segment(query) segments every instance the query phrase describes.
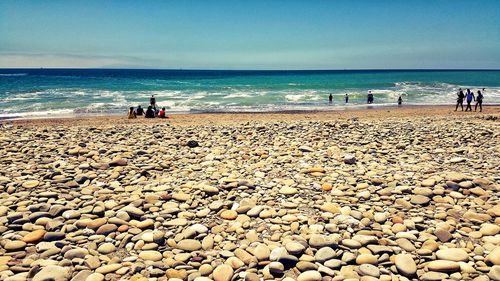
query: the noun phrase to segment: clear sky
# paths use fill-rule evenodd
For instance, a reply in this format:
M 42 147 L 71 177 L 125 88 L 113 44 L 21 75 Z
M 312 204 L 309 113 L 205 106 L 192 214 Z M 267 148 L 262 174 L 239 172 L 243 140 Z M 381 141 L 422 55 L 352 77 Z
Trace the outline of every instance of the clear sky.
M 200 0 L 94 1 L 90 0 L 80 1 L 59 0 L 45 1 L 1 0 L 0 5 L 0 67 L 118 67 L 141 68 L 252 69 L 325 69 L 450 68 L 500 68 L 500 0 L 408 0 L 402 1 L 364 0 Z

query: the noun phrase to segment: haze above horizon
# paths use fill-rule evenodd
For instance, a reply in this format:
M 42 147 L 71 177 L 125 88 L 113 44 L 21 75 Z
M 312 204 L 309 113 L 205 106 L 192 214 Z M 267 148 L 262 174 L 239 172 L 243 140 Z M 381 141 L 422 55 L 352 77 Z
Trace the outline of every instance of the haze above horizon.
M 471 1 L 440 1 L 436 0 L 395 2 L 391 1 L 234 1 L 224 0 L 193 1 L 90 1 L 0 1 L 0 68 L 110 68 L 248 70 L 279 70 L 448 69 L 500 69 L 500 1 L 489 0 Z

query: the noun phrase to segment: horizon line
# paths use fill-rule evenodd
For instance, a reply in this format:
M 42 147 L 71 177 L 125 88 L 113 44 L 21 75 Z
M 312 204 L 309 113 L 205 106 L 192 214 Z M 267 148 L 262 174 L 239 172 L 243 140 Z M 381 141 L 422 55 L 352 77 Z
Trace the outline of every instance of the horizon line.
M 140 67 L 136 68 L 124 67 L 125 68 L 113 67 L 39 67 L 0 67 L 0 70 L 41 70 L 45 69 L 52 70 L 155 70 L 178 71 L 250 71 L 248 72 L 257 71 L 267 71 L 271 72 L 276 71 L 301 71 L 305 72 L 310 71 L 500 71 L 500 68 L 356 68 L 334 69 L 237 69 L 209 68 L 144 68 Z

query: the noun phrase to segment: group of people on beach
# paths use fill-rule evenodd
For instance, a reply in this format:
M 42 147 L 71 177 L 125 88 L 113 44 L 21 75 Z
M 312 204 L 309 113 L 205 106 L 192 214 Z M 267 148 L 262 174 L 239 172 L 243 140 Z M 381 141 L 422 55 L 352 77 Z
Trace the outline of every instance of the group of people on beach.
M 368 91 L 367 98 L 367 102 L 368 104 L 372 104 L 374 101 L 374 96 L 372 92 L 370 91 Z M 402 105 L 403 99 L 402 101 L 402 96 L 400 95 L 397 101 L 398 103 L 398 105 Z M 333 96 L 330 92 L 329 99 L 329 104 L 332 104 L 333 102 Z M 346 104 L 349 102 L 349 98 L 348 94 L 345 94 L 345 102 Z
M 457 102 L 455 111 L 457 111 L 459 106 L 461 106 L 461 110 L 464 111 L 464 108 L 463 103 L 465 98 L 467 104 L 466 107 L 465 111 L 472 111 L 472 107 L 471 105 L 472 101 L 476 102 L 474 111 L 477 111 L 478 105 L 480 108 L 480 112 L 482 112 L 482 104 L 484 96 L 483 95 L 485 88 L 482 89 L 482 93 L 480 89 L 477 92 L 477 96 L 474 95 L 474 92 L 469 89 L 466 89 L 466 93 L 464 94 L 463 90 L 460 88 L 457 94 Z
M 165 107 L 159 108 L 156 103 L 156 99 L 153 94 L 150 99 L 150 104 L 145 112 L 141 105 L 139 105 L 136 110 L 134 107 L 130 107 L 128 114 L 128 119 L 134 119 L 138 116 L 143 116 L 146 118 L 168 118 L 166 115 L 166 111 Z M 474 92 L 469 89 L 465 92 L 460 88 L 457 94 L 457 102 L 456 106 L 455 111 L 457 111 L 460 105 L 463 112 L 464 110 L 463 102 L 465 98 L 467 104 L 466 105 L 465 111 L 472 111 L 472 107 L 471 103 L 474 101 L 476 102 L 474 111 L 477 111 L 478 105 L 482 113 L 482 104 L 484 96 L 483 95 L 485 88 L 477 91 L 477 95 L 474 95 Z M 367 103 L 371 105 L 374 101 L 374 96 L 372 92 L 368 90 L 367 99 Z M 401 106 L 403 101 L 401 94 L 397 101 L 398 105 Z M 329 97 L 329 104 L 333 104 L 333 96 L 330 92 Z M 344 98 L 346 105 L 349 101 L 349 95 L 347 93 Z
M 143 116 L 143 114 L 145 118 L 168 118 L 166 115 L 166 111 L 165 107 L 159 108 L 156 103 L 156 99 L 153 94 L 150 99 L 150 104 L 146 110 L 146 111 L 139 105 L 136 110 L 134 107 L 130 107 L 129 110 L 128 115 L 128 119 L 134 119 L 138 117 L 136 116 Z

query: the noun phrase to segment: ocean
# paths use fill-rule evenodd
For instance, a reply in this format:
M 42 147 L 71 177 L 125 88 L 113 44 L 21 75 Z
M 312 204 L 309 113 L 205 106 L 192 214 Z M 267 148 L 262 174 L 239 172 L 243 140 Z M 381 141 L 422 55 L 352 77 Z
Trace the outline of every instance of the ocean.
M 500 104 L 500 70 L 356 70 L 290 71 L 174 70 L 130 69 L 0 69 L 0 117 L 58 116 L 63 115 L 107 114 L 125 114 L 130 106 L 147 106 L 151 95 L 155 96 L 159 106 L 166 107 L 168 113 L 187 112 L 256 112 L 298 110 L 342 110 L 348 108 L 366 108 L 367 91 L 372 91 L 375 100 L 373 106 L 395 105 L 399 96 L 402 96 L 404 104 L 417 105 L 432 105 L 455 104 L 457 88 L 471 88 L 474 92 L 485 87 L 484 104 Z M 327 103 L 330 92 L 333 96 L 333 104 Z M 349 104 L 344 103 L 346 93 L 349 97 Z

